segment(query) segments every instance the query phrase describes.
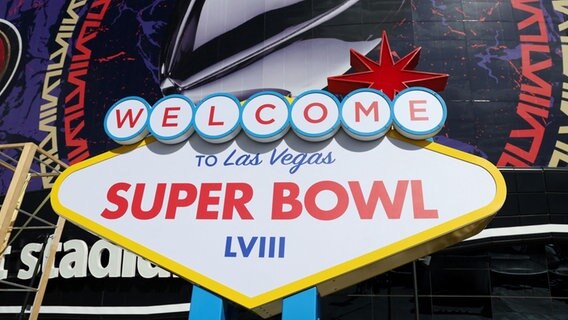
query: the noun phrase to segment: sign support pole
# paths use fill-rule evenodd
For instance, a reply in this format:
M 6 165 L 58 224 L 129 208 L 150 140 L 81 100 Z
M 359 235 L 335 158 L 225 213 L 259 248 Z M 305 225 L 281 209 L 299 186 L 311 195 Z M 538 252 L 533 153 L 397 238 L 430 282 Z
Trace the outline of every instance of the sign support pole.
M 282 320 L 319 320 L 319 295 L 316 288 L 313 287 L 286 298 L 283 301 L 283 307 Z
M 190 310 L 189 316 L 189 320 L 225 320 L 224 304 L 222 298 L 221 298 L 206 290 L 194 285 L 192 289 L 191 305 Z

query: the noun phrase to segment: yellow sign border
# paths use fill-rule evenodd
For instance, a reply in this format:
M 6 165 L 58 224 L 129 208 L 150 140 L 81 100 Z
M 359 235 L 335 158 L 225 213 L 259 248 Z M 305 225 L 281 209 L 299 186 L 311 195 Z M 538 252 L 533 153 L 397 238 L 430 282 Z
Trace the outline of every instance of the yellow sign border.
M 258 308 L 310 287 L 320 285 L 363 268 L 377 263 L 418 247 L 424 249 L 416 251 L 417 257 L 396 258 L 395 267 L 432 252 L 429 248 L 439 249 L 478 232 L 485 226 L 504 203 L 506 195 L 506 186 L 503 177 L 497 168 L 485 159 L 429 141 L 416 141 L 408 139 L 392 130 L 386 136 L 476 165 L 486 170 L 493 178 L 496 185 L 496 193 L 494 199 L 486 206 L 387 246 L 358 257 L 257 296 L 250 297 L 242 294 L 218 282 L 188 268 L 167 257 L 125 237 L 63 206 L 60 202 L 58 196 L 61 184 L 71 174 L 82 169 L 154 142 L 154 138 L 150 137 L 134 145 L 124 146 L 83 161 L 68 168 L 59 176 L 54 185 L 51 195 L 52 206 L 57 213 L 66 219 L 125 248 L 190 281 L 250 309 Z M 361 281 L 378 273 L 364 271 L 365 275 L 360 275 Z M 331 291 L 340 290 L 343 286 L 332 288 Z M 268 315 L 274 312 L 266 311 Z

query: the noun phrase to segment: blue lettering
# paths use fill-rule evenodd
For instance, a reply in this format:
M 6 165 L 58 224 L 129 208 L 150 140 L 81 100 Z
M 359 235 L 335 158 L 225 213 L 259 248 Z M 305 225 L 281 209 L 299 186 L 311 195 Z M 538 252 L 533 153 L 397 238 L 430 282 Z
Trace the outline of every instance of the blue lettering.
M 281 237 L 253 236 L 249 238 L 242 236 L 235 236 L 238 243 L 235 251 L 233 248 L 233 236 L 227 236 L 226 239 L 224 256 L 228 258 L 233 258 L 240 257 L 247 258 L 256 256 L 258 251 L 258 258 L 285 258 L 286 243 L 286 237 Z
M 258 165 L 262 163 L 262 161 L 260 158 L 260 154 L 257 153 L 256 155 L 246 154 L 239 155 L 237 158 L 235 154 L 238 150 L 234 149 L 225 160 L 224 163 L 223 161 L 224 166 L 245 166 L 254 165 L 252 166 Z M 236 157 L 236 160 L 233 160 L 234 157 Z
M 294 174 L 304 165 L 315 165 L 330 164 L 335 162 L 332 152 L 328 152 L 325 156 L 322 152 L 310 153 L 300 153 L 294 154 L 290 152 L 288 148 L 287 148 L 280 152 L 278 152 L 276 148 L 272 152 L 270 159 L 270 164 L 274 166 L 277 162 L 283 165 L 289 165 L 291 166 L 289 170 L 290 174 Z
M 238 239 L 239 244 L 243 257 L 248 257 L 250 254 L 257 240 L 257 237 L 251 237 L 253 238 L 249 241 L 248 245 L 245 245 L 245 242 L 244 237 L 239 236 Z
M 233 237 L 229 236 L 226 238 L 225 255 L 223 256 L 228 257 L 236 257 L 236 252 L 232 252 L 231 250 L 232 244 L 232 238 Z
M 225 160 L 223 163 L 225 167 L 226 166 L 234 165 L 233 161 L 232 163 L 231 160 L 232 158 L 236 152 L 236 149 L 234 149 Z
M 272 154 L 270 160 L 270 164 L 273 165 L 281 158 L 282 158 L 283 155 L 287 153 L 288 149 L 287 147 L 285 150 L 280 153 L 281 154 L 276 155 L 277 151 L 277 149 L 274 149 L 272 152 Z
M 270 237 L 269 240 L 270 240 L 269 245 L 269 252 L 268 256 L 271 258 L 275 257 L 274 256 L 275 250 L 275 242 L 276 238 L 274 237 Z
M 265 237 L 260 237 L 259 246 L 259 256 L 260 258 L 264 258 L 265 256 Z
M 293 162 L 291 162 L 295 165 L 291 167 L 289 171 L 292 175 L 293 174 L 298 171 L 298 170 L 302 165 L 306 163 L 307 154 L 305 153 L 301 153 L 297 155 L 294 158 Z
M 324 158 L 322 162 L 322 163 L 326 164 L 330 164 L 335 162 L 335 158 L 334 160 L 332 153 L 330 151 Z
M 284 258 L 285 254 L 285 237 L 280 237 L 279 244 L 279 248 L 278 257 L 280 258 Z

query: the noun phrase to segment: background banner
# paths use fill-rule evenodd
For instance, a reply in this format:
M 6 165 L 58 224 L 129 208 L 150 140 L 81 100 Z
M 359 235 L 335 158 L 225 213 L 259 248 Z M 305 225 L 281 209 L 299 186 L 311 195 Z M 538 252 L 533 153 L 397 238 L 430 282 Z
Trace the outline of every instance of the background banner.
M 369 0 L 299 1 L 250 1 L 238 8 L 231 2 L 212 0 L 191 2 L 154 0 L 149 2 L 99 0 L 95 1 L 4 1 L 0 6 L 0 17 L 14 25 L 22 39 L 22 56 L 15 75 L 0 98 L 0 143 L 31 141 L 72 164 L 116 147 L 104 134 L 102 122 L 107 109 L 123 96 L 136 95 L 153 102 L 170 93 L 182 93 L 196 101 L 208 94 L 216 92 L 230 92 L 244 99 L 258 91 L 269 89 L 294 96 L 309 89 L 325 89 L 328 76 L 349 72 L 349 48 L 365 53 L 372 59 L 377 59 L 381 31 L 388 31 L 394 56 L 402 57 L 416 47 L 423 47 L 417 70 L 446 73 L 450 76 L 446 90 L 440 94 L 448 104 L 448 117 L 445 127 L 435 139 L 441 143 L 483 156 L 499 166 L 565 166 L 567 158 L 566 126 L 568 122 L 562 94 L 565 62 L 561 34 L 568 26 L 564 23 L 568 9 L 561 1 L 504 1 L 494 2 L 448 1 L 400 1 L 378 2 Z M 48 186 L 54 181 L 45 178 L 43 185 Z M 3 177 L 3 190 L 8 181 Z

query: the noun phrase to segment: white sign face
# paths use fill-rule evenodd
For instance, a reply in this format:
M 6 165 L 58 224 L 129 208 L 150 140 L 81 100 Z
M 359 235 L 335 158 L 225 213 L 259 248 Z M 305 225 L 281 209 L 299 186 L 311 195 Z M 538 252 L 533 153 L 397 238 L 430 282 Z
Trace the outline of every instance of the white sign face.
M 325 140 L 334 135 L 339 128 L 340 122 L 340 116 L 338 107 L 339 103 L 334 95 L 322 90 L 314 90 L 305 92 L 297 97 L 292 104 L 292 110 L 290 115 L 295 132 L 301 137 L 308 141 L 320 141 Z
M 148 134 L 148 129 L 146 125 L 148 121 L 150 107 L 146 101 L 140 98 L 134 97 L 129 97 L 120 100 L 109 109 L 105 118 L 105 126 L 104 128 L 108 136 L 112 138 L 116 142 L 125 145 L 131 144 L 138 141 Z
M 383 136 L 391 127 L 393 119 L 389 98 L 381 92 L 367 89 L 361 89 L 353 92 L 344 98 L 342 103 L 341 114 L 342 123 L 345 130 L 349 135 L 356 139 L 364 141 L 374 140 Z
M 289 119 L 289 105 L 286 99 L 278 94 L 273 94 L 264 92 L 252 96 L 244 104 L 241 116 L 241 120 L 245 133 L 252 139 L 261 142 L 269 142 L 277 140 L 283 137 L 287 132 L 289 128 L 288 117 Z
M 192 134 L 194 129 L 192 125 L 193 121 L 194 108 L 192 102 L 184 96 L 180 95 L 172 95 L 163 98 L 156 103 L 151 110 L 149 121 L 149 130 L 156 139 L 163 143 L 171 144 L 175 144 L 188 139 Z
M 391 128 L 393 121 L 397 131 L 405 137 L 416 140 L 423 140 L 431 137 L 440 131 L 446 118 L 445 102 L 438 94 L 427 88 L 413 87 L 402 91 L 393 102 L 382 92 L 372 89 L 361 89 L 353 91 L 340 102 L 336 97 L 328 92 L 320 90 L 307 91 L 293 99 L 271 91 L 259 92 L 248 99 L 243 105 L 232 95 L 223 93 L 210 95 L 200 102 L 195 111 L 192 101 L 181 95 L 170 95 L 159 100 L 151 107 L 142 97 L 129 97 L 120 100 L 109 109 L 105 118 L 105 130 L 110 138 L 121 144 L 135 144 L 142 140 L 148 132 L 163 143 L 174 144 L 184 141 L 196 130 L 198 135 L 206 141 L 217 144 L 226 142 L 237 136 L 241 129 L 253 140 L 266 143 L 281 139 L 291 127 L 293 132 L 306 141 L 317 142 L 329 139 L 342 127 L 353 139 L 364 141 L 370 141 L 382 138 Z
M 431 90 L 426 88 L 409 88 L 402 91 L 398 94 L 393 102 L 394 126 L 399 133 L 411 139 L 426 139 L 432 137 L 438 133 L 442 128 L 447 116 L 447 112 L 445 103 L 441 97 Z
M 468 227 L 492 216 L 501 207 L 506 193 L 503 178 L 495 167 L 483 159 L 433 143 L 410 141 L 391 131 L 382 139 L 369 142 L 357 141 L 340 131 L 333 139 L 309 144 L 291 132 L 277 142 L 259 144 L 242 133 L 230 143 L 213 145 L 194 135 L 184 143 L 169 146 L 149 139 L 139 147 L 125 147 L 96 157 L 69 168 L 58 179 L 52 193 L 52 203 L 57 212 L 66 218 L 162 266 L 199 285 L 249 308 L 255 308 L 388 258 L 397 253 L 408 251 L 408 257 L 396 261 L 401 264 L 429 252 L 409 253 L 417 247 L 426 246 L 450 234 L 463 238 L 478 231 Z
M 198 106 L 195 115 L 195 128 L 204 139 L 212 143 L 223 143 L 235 137 L 239 132 L 240 102 L 231 96 L 223 94 L 217 94 L 206 97 Z

